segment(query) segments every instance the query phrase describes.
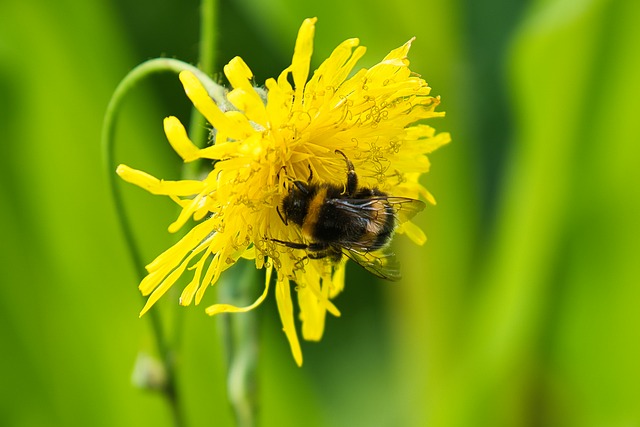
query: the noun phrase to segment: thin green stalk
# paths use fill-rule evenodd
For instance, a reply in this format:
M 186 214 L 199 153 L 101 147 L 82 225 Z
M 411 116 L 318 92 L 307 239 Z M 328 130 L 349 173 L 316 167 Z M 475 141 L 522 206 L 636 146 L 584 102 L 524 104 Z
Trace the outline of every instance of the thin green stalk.
M 203 73 L 198 69 L 189 64 L 175 59 L 160 58 L 147 61 L 134 68 L 120 83 L 116 89 L 108 105 L 104 120 L 101 139 L 104 170 L 115 207 L 117 219 L 123 232 L 125 243 L 139 280 L 145 277 L 146 273 L 138 245 L 133 234 L 131 224 L 126 214 L 120 189 L 116 182 L 115 173 L 116 165 L 114 159 L 114 136 L 120 107 L 128 92 L 144 79 L 153 74 L 163 72 L 171 72 L 178 73 L 184 70 L 189 70 L 197 76 L 212 95 L 219 97 L 224 89 L 214 83 Z M 183 426 L 184 422 L 178 393 L 175 383 L 175 369 L 171 347 L 168 342 L 157 311 L 151 310 L 147 315 L 150 320 L 155 341 L 166 375 L 167 380 L 163 392 L 170 406 L 175 427 Z
M 203 0 L 201 4 L 201 19 L 200 34 L 199 57 L 199 68 L 206 74 L 211 75 L 214 73 L 215 61 L 216 32 L 216 23 L 217 0 Z
M 219 315 L 222 340 L 225 348 L 225 356 L 227 363 L 227 382 L 228 398 L 234 412 L 238 427 L 252 427 L 257 425 L 257 382 L 256 378 L 259 346 L 257 313 L 254 309 L 244 313 L 227 313 Z M 240 260 L 237 265 L 226 272 L 219 285 L 219 297 L 221 301 L 237 306 L 247 306 L 255 300 L 255 295 L 259 277 L 254 264 L 249 261 Z
M 202 0 L 201 4 L 200 23 L 199 58 L 198 63 L 198 67 L 203 74 L 210 76 L 214 74 L 215 58 L 216 34 L 217 0 Z M 194 144 L 199 147 L 204 147 L 207 141 L 207 137 L 208 129 L 204 117 L 194 108 L 191 115 L 189 130 L 189 137 Z M 182 176 L 186 179 L 197 179 L 203 165 L 200 161 L 184 164 Z M 221 98 L 215 98 L 220 105 Z

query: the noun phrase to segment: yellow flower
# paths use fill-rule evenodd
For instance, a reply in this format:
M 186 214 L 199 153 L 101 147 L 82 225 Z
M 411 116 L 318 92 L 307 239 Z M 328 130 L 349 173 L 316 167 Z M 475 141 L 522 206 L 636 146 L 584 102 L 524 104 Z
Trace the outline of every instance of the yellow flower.
M 223 69 L 232 89 L 225 95 L 232 108 L 225 109 L 217 105 L 194 74 L 184 71 L 179 76 L 188 97 L 214 128 L 212 145 L 199 149 L 190 141 L 182 124 L 176 117 L 165 118 L 164 127 L 169 142 L 186 163 L 204 158 L 214 161 L 211 172 L 202 180 L 164 181 L 124 165 L 118 167 L 117 172 L 123 179 L 156 194 L 170 196 L 182 209 L 176 221 L 169 226 L 169 232 L 176 232 L 192 217 L 197 223 L 182 239 L 146 267 L 148 274 L 138 286 L 142 293 L 149 296 L 141 316 L 188 270 L 194 271 L 192 281 L 181 291 L 180 304 L 199 303 L 207 287 L 215 284 L 222 272 L 242 257 L 255 260 L 256 267 L 267 270 L 264 292 L 249 308 L 218 304 L 205 309 L 208 314 L 247 311 L 261 303 L 267 295 L 273 270 L 277 272 L 275 294 L 282 323 L 296 362 L 301 365 L 302 355 L 294 321 L 291 283 L 295 282 L 304 340 L 318 340 L 322 337 L 326 312 L 339 316 L 339 311 L 331 301 L 344 287 L 346 260 L 308 259 L 305 250 L 293 248 L 278 242 L 305 242 L 300 228 L 283 220 L 279 209 L 294 180 L 307 181 L 311 170 L 314 181 L 343 185 L 346 179 L 345 159 L 335 152 L 339 149 L 354 165 L 361 186 L 376 187 L 387 194 L 434 202 L 432 196 L 417 180 L 430 169 L 427 154 L 450 140 L 448 133 L 436 134 L 433 128 L 417 121 L 445 115 L 434 111 L 440 98 L 429 96 L 430 89 L 425 81 L 410 71 L 407 56 L 412 40 L 392 51 L 379 63 L 369 69 L 361 69 L 349 77 L 356 63 L 366 52 L 357 39 L 349 39 L 340 44 L 308 80 L 316 19 L 305 19 L 299 31 L 291 64 L 275 79 L 266 80 L 266 99 L 251 84 L 252 72 L 240 57 L 233 58 Z M 426 237 L 417 226 L 408 221 L 398 228 L 420 245 Z

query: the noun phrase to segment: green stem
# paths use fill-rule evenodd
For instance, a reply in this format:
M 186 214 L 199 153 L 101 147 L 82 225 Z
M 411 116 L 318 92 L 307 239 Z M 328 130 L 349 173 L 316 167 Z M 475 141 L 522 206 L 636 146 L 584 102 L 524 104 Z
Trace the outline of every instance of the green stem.
M 201 16 L 200 36 L 199 57 L 199 67 L 205 74 L 210 75 L 214 74 L 215 67 L 216 25 L 216 20 L 217 0 L 203 0 L 201 4 Z
M 125 76 L 116 89 L 108 105 L 104 120 L 101 139 L 104 170 L 115 207 L 117 220 L 123 232 L 125 243 L 139 280 L 145 277 L 146 273 L 140 251 L 135 239 L 130 222 L 125 211 L 120 189 L 116 182 L 115 173 L 116 165 L 114 159 L 114 136 L 120 107 L 127 93 L 141 81 L 150 75 L 161 72 L 171 72 L 178 73 L 184 70 L 188 70 L 194 73 L 204 85 L 212 96 L 219 98 L 223 96 L 224 89 L 215 83 L 205 74 L 194 66 L 178 60 L 165 58 L 160 58 L 146 61 L 135 68 Z M 178 394 L 175 383 L 175 374 L 174 357 L 171 347 L 168 342 L 157 311 L 151 310 L 147 315 L 150 320 L 153 334 L 167 377 L 167 382 L 163 391 L 171 408 L 175 427 L 184 425 Z
M 258 337 L 258 325 L 257 314 L 255 310 L 244 313 L 229 313 L 219 315 L 221 332 L 228 367 L 227 380 L 228 398 L 233 409 L 238 427 L 252 427 L 257 425 L 257 382 L 256 378 L 259 346 Z M 254 302 L 258 279 L 258 272 L 252 262 L 241 259 L 238 264 L 226 272 L 219 285 L 219 300 L 238 306 L 246 306 Z
M 200 18 L 201 18 L 200 27 L 199 56 L 198 68 L 206 75 L 210 76 L 214 74 L 215 58 L 216 35 L 215 31 L 216 21 L 217 0 L 202 0 Z M 194 144 L 199 147 L 204 147 L 207 141 L 207 136 L 208 130 L 204 117 L 194 108 L 192 111 L 189 128 L 189 137 Z M 183 178 L 188 179 L 197 179 L 203 167 L 203 162 L 199 161 L 187 163 L 183 166 Z M 224 97 L 214 96 L 215 95 L 210 92 L 219 105 Z

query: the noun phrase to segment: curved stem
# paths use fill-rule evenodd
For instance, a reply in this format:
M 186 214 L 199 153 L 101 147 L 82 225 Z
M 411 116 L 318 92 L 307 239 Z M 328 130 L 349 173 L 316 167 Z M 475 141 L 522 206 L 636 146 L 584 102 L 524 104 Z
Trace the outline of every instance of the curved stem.
M 194 73 L 203 84 L 213 99 L 224 99 L 225 89 L 212 81 L 209 77 L 196 67 L 179 60 L 166 58 L 158 58 L 149 60 L 137 66 L 125 76 L 116 89 L 110 100 L 105 115 L 101 137 L 103 164 L 104 172 L 107 178 L 107 183 L 115 205 L 117 217 L 124 234 L 125 240 L 138 275 L 141 279 L 146 275 L 138 246 L 135 241 L 130 224 L 125 214 L 120 190 L 116 182 L 114 155 L 114 136 L 118 111 L 125 96 L 135 85 L 145 78 L 153 74 L 163 72 L 170 72 L 179 73 L 184 70 L 188 70 Z
M 188 70 L 194 73 L 201 81 L 213 97 L 223 97 L 224 89 L 215 83 L 205 74 L 194 66 L 178 60 L 166 58 L 159 58 L 147 61 L 134 68 L 119 84 L 111 98 L 105 114 L 101 138 L 103 162 L 103 166 L 116 211 L 116 216 L 122 230 L 127 248 L 139 280 L 143 279 L 146 274 L 139 247 L 135 240 L 129 220 L 126 215 L 120 190 L 115 178 L 114 145 L 114 135 L 119 111 L 125 95 L 143 79 L 153 74 L 161 72 L 171 72 L 178 73 L 184 70 Z M 167 378 L 164 394 L 170 404 L 175 427 L 184 425 L 175 382 L 173 355 L 157 311 L 152 310 L 148 314 L 156 344 Z

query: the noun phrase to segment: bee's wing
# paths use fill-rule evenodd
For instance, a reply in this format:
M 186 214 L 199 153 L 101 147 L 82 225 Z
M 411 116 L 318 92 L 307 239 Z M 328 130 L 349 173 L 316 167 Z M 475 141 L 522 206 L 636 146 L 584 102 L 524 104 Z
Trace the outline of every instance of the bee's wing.
M 369 272 L 383 279 L 393 281 L 397 281 L 401 279 L 400 269 L 400 265 L 393 253 L 386 250 L 378 251 L 374 252 L 360 251 L 353 249 L 347 249 L 343 249 L 343 253 L 352 260 Z
M 334 199 L 329 202 L 340 210 L 356 215 L 360 215 L 364 211 L 377 211 L 385 209 L 389 206 L 392 208 L 399 224 L 407 221 L 425 208 L 425 203 L 419 200 L 409 198 L 399 197 L 376 196 L 362 199 Z
M 401 197 L 387 197 L 386 199 L 389 205 L 393 207 L 398 223 L 399 225 L 409 220 L 414 217 L 417 213 L 421 211 L 426 207 L 425 203 L 419 200 Z

